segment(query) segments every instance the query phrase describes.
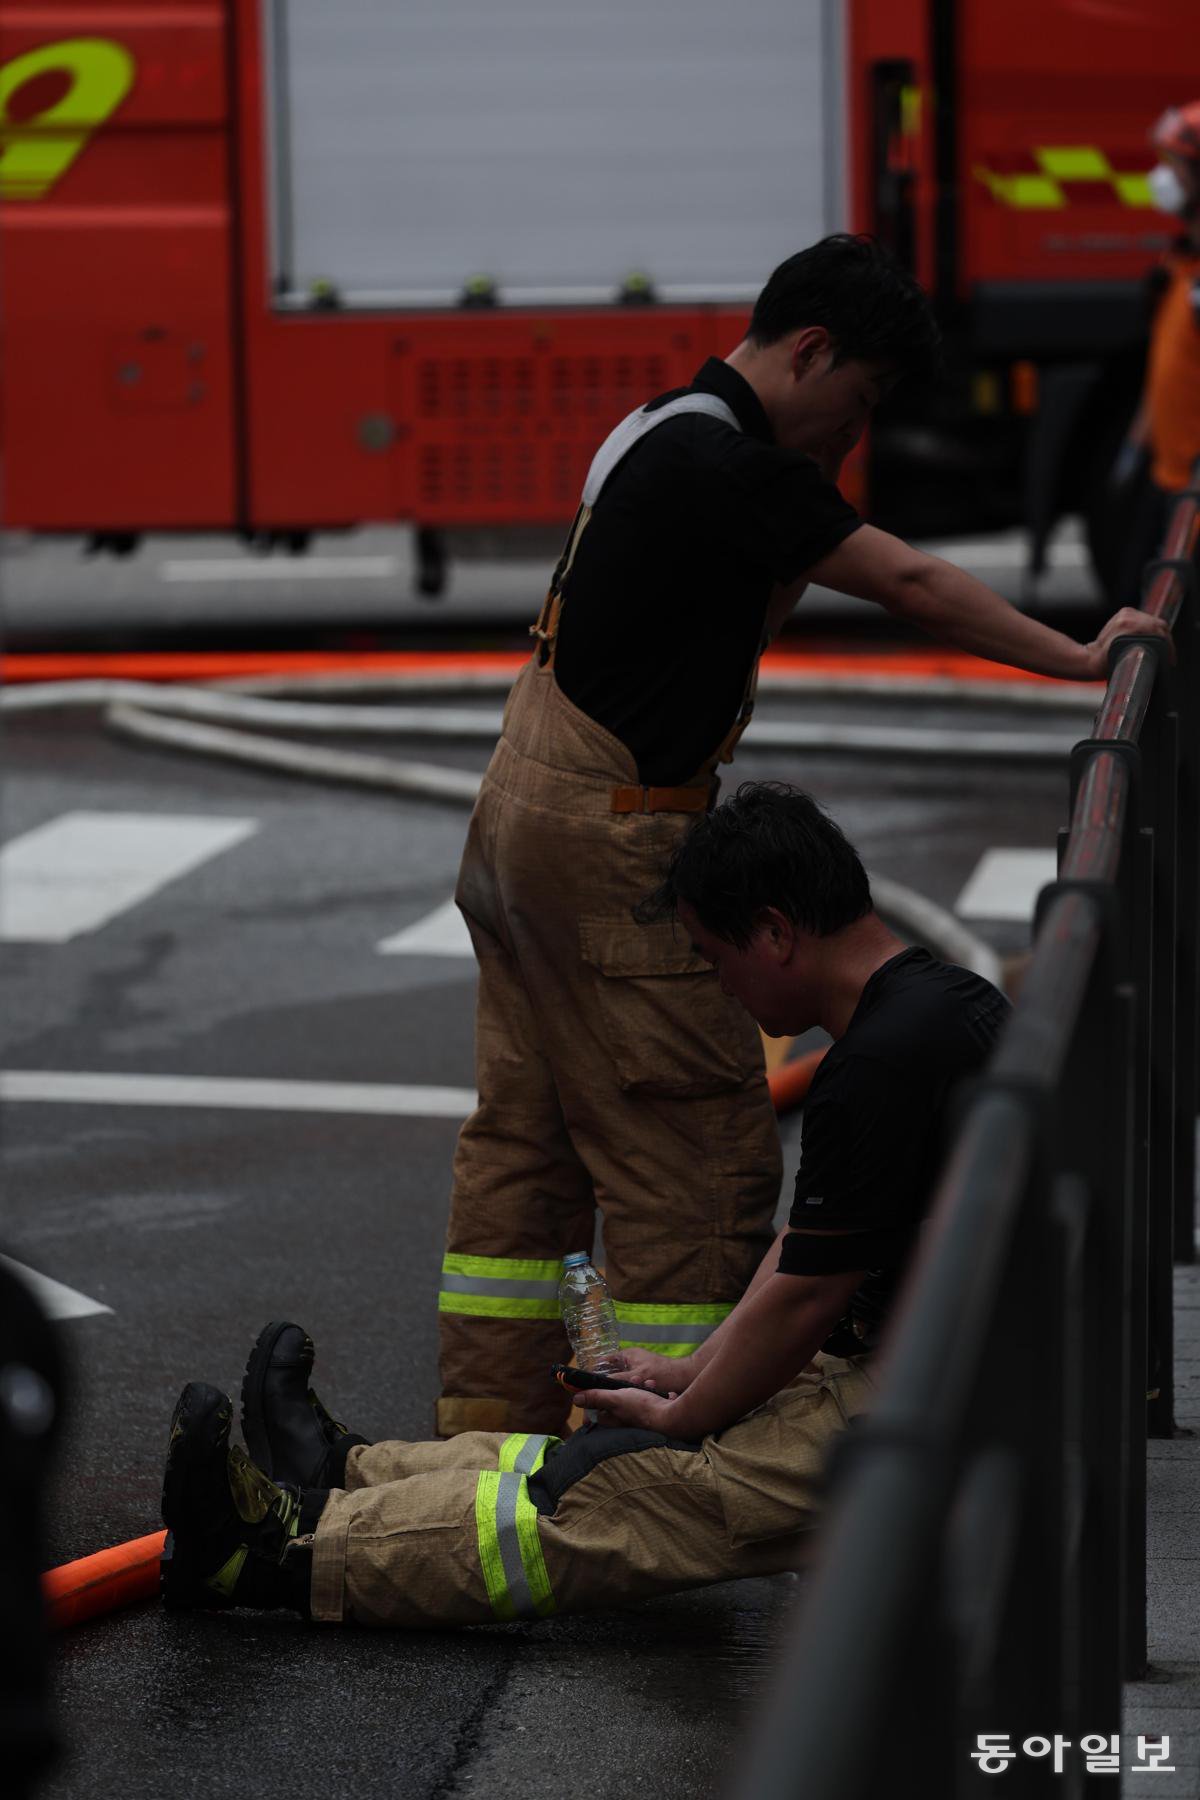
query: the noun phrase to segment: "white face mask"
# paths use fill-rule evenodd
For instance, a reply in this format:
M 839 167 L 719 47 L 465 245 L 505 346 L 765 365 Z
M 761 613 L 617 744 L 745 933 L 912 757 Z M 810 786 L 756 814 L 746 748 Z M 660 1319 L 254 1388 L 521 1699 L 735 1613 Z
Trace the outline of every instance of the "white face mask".
M 1153 203 L 1158 210 L 1172 214 L 1182 214 L 1189 209 L 1190 203 L 1187 191 L 1174 169 L 1164 164 L 1158 164 L 1150 171 L 1147 178 Z

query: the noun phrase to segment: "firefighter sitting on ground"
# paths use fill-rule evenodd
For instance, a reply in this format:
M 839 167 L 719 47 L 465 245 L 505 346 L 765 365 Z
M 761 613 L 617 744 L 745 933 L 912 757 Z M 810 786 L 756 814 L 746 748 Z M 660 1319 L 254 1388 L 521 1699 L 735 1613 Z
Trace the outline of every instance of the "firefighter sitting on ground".
M 1155 206 L 1181 220 L 1182 232 L 1160 263 L 1153 279 L 1155 305 L 1142 400 L 1114 469 L 1114 481 L 1119 489 L 1142 479 L 1135 518 L 1122 571 L 1121 593 L 1136 596 L 1144 564 L 1159 552 L 1172 496 L 1191 485 L 1193 467 L 1200 456 L 1200 104 L 1200 99 L 1162 114 L 1150 137 L 1161 160 L 1148 177 Z
M 185 1386 L 172 1420 L 164 1485 L 163 1597 L 171 1607 L 290 1607 L 317 1621 L 405 1627 L 481 1624 L 593 1608 L 703 1583 L 791 1568 L 817 1519 L 822 1466 L 831 1439 L 871 1403 L 873 1356 L 935 1187 L 952 1089 L 986 1061 L 1009 1007 L 986 980 L 901 943 L 873 912 L 867 880 L 855 850 L 808 796 L 776 784 L 750 785 L 698 822 L 671 858 L 665 883 L 637 910 L 663 924 L 716 971 L 722 989 L 770 1034 L 794 1034 L 820 1024 L 834 1041 L 810 1089 L 792 1214 L 728 1319 L 692 1355 L 678 1360 L 631 1348 L 623 1360 L 630 1387 L 581 1395 L 602 1421 L 562 1442 L 545 1434 L 466 1432 L 447 1441 L 370 1443 L 335 1422 L 310 1389 L 314 1346 L 297 1324 L 275 1323 L 259 1334 L 242 1387 L 243 1432 L 253 1460 L 229 1441 L 232 1401 L 201 1382 Z M 679 1170 L 680 1187 L 705 1186 L 711 1172 L 694 1161 Z M 561 1332 L 546 1356 L 565 1354 Z

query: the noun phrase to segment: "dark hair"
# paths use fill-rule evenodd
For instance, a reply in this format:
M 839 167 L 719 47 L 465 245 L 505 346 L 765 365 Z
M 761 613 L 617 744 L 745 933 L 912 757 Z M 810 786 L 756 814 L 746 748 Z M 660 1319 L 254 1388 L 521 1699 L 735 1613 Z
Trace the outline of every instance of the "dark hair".
M 919 284 L 880 243 L 866 235 L 835 234 L 787 259 L 772 273 L 755 304 L 747 336 L 759 348 L 770 346 L 794 330 L 810 326 L 826 327 L 834 342 L 836 363 L 853 359 L 884 365 L 900 374 L 932 378 L 940 369 L 940 334 L 927 296 Z
M 673 853 L 662 885 L 634 908 L 634 919 L 645 925 L 675 915 L 680 900 L 692 907 L 707 931 L 742 950 L 748 949 L 765 909 L 774 907 L 797 926 L 818 936 L 828 936 L 868 914 L 872 905 L 868 880 L 858 855 L 839 828 L 808 794 L 778 781 L 741 784 L 734 796 L 700 819 Z

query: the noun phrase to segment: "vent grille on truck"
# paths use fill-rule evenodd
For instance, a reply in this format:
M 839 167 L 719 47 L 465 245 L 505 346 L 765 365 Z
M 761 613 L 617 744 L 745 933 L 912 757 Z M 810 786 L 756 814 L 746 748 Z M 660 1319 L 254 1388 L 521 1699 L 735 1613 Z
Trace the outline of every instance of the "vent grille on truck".
M 495 517 L 506 506 L 556 519 L 574 511 L 593 454 L 608 430 L 637 405 L 672 385 L 669 357 L 649 353 L 616 355 L 456 356 L 422 359 L 415 370 L 415 504 L 418 517 L 463 516 Z

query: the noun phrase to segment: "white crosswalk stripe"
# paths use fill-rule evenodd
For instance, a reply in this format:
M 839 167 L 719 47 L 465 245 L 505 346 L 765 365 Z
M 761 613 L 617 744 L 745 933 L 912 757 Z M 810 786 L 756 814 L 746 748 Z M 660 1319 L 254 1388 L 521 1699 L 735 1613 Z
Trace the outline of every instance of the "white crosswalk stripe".
M 1004 922 L 1025 922 L 1032 919 L 1036 898 L 1041 889 L 1057 877 L 1057 859 L 1054 849 L 1006 849 L 992 848 L 984 852 L 959 896 L 955 909 L 959 917 Z
M 458 957 L 471 957 L 473 953 L 469 932 L 461 913 L 454 902 L 450 900 L 412 924 L 376 945 L 381 954 L 416 954 Z
M 61 815 L 0 848 L 0 941 L 61 944 L 96 929 L 155 894 L 161 888 L 256 833 L 259 824 L 253 819 L 110 812 L 75 811 Z

